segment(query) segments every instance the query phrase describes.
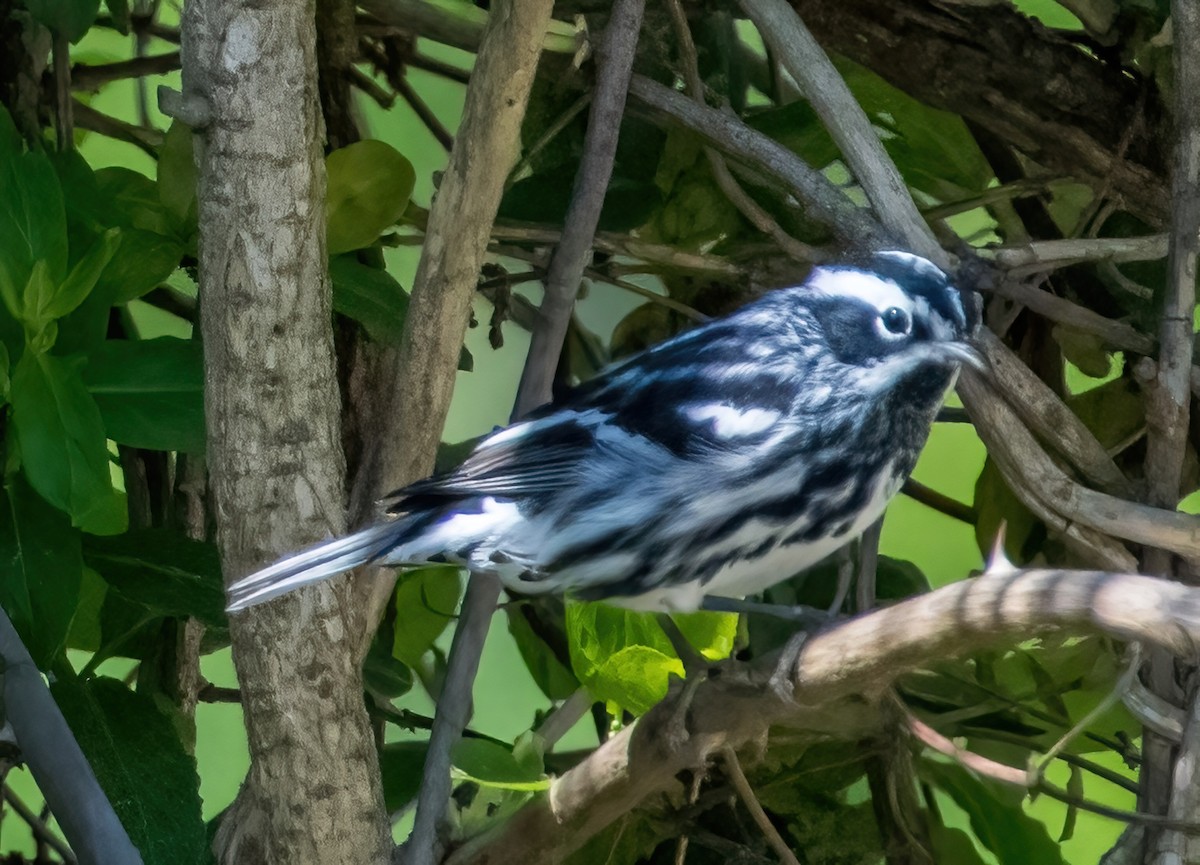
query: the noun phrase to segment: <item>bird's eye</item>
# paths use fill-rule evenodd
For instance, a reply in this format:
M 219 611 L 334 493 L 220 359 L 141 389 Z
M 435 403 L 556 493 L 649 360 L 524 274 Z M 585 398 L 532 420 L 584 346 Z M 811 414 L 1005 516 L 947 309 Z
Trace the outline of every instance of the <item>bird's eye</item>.
M 898 307 L 890 307 L 881 314 L 882 321 L 885 328 L 893 334 L 902 335 L 908 334 L 911 329 L 912 322 L 908 313 L 904 310 Z

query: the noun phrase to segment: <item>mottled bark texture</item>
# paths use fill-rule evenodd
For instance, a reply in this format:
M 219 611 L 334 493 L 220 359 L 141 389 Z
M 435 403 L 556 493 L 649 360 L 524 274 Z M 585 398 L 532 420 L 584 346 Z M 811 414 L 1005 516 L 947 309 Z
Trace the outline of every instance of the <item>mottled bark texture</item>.
M 366 453 L 352 498 L 355 503 L 430 475 L 451 399 L 459 358 L 479 275 L 506 177 L 519 156 L 521 126 L 553 4 L 552 0 L 494 0 L 473 71 L 458 132 L 430 212 L 422 254 L 414 281 L 401 346 L 383 359 L 392 366 L 383 378 L 390 391 L 374 395 L 379 411 L 372 417 L 363 412 L 361 423 L 381 425 L 378 434 L 362 433 L 373 449 Z M 386 598 L 386 584 L 375 581 L 368 609 L 377 611 Z M 363 7 L 388 21 L 388 4 L 372 0 Z
M 207 457 L 225 578 L 236 579 L 288 551 L 344 529 L 344 462 L 339 443 L 339 415 L 325 249 L 322 130 L 316 76 L 313 0 L 273 0 L 263 3 L 192 0 L 183 13 L 184 97 L 207 100 L 211 120 L 196 136 L 200 210 L 201 314 L 206 364 Z M 215 844 L 223 863 L 373 863 L 386 861 L 390 847 L 373 742 L 363 704 L 353 610 L 345 582 L 334 581 L 231 618 L 231 632 L 251 752 L 251 769 L 238 798 L 223 820 Z

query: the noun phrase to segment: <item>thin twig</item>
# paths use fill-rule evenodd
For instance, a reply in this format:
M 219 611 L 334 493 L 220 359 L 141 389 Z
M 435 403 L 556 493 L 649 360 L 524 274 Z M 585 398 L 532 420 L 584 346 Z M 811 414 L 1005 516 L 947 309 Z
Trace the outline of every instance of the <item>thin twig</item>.
M 1029 776 L 1030 786 L 1044 781 L 1045 772 L 1052 761 L 1062 753 L 1069 744 L 1121 699 L 1138 675 L 1141 664 L 1141 645 L 1134 641 L 1129 647 L 1126 662 L 1126 668 L 1112 689 L 1075 724 L 1043 755 L 1037 766 L 1030 770 Z
M 824 51 L 786 0 L 740 0 L 740 4 L 765 41 L 769 43 L 782 64 L 796 80 L 838 147 L 849 168 L 861 185 L 882 225 L 915 252 L 946 269 L 949 261 L 915 204 L 904 180 L 884 149 L 875 129 Z
M 1057 755 L 1057 759 L 1072 766 L 1079 768 L 1134 794 L 1138 793 L 1138 785 L 1136 781 L 1102 765 L 1070 752 L 1064 752 Z M 1026 748 L 1030 751 L 1034 750 L 1027 739 L 1020 735 L 990 728 L 981 728 L 966 726 L 961 729 L 962 735 L 973 738 L 1000 742 Z
M 414 50 L 407 56 L 407 65 L 439 76 L 461 84 L 468 84 L 470 76 L 470 71 L 429 56 L 419 51 Z
M 770 237 L 792 258 L 801 261 L 810 262 L 820 257 L 816 249 L 792 237 L 761 207 L 750 197 L 730 171 L 724 159 L 713 146 L 704 146 L 705 154 L 718 187 L 741 214 L 760 231 Z M 704 103 L 705 89 L 699 70 L 698 56 L 685 13 L 680 0 L 667 0 L 667 5 L 678 40 L 679 53 L 690 95 L 698 102 Z
M 99 133 L 108 137 L 134 145 L 146 153 L 156 158 L 163 139 L 163 134 L 157 130 L 143 127 L 123 121 L 101 112 L 82 102 L 72 99 L 72 108 L 75 127 Z
M 915 501 L 952 518 L 973 525 L 977 519 L 977 514 L 973 506 L 961 502 L 919 482 L 910 477 L 905 482 L 900 491 Z
M 882 226 L 818 171 L 810 167 L 792 152 L 768 137 L 751 129 L 737 118 L 702 104 L 672 89 L 639 75 L 634 75 L 630 85 L 630 95 L 655 114 L 666 115 L 671 121 L 693 131 L 726 154 L 777 180 L 806 205 L 808 215 L 828 226 L 845 246 L 852 249 L 880 248 L 897 243 Z
M 46 822 L 30 809 L 12 790 L 7 784 L 2 785 L 4 800 L 13 810 L 30 828 L 35 838 L 39 843 L 44 844 L 55 852 L 67 863 L 74 863 L 78 861 L 74 853 L 49 827 Z
M 759 802 L 742 769 L 734 749 L 726 744 L 721 750 L 726 773 L 742 801 L 761 831 L 784 865 L 799 865 L 799 861 L 775 828 Z
M 555 744 L 589 712 L 595 701 L 584 688 L 580 688 L 569 697 L 550 714 L 545 719 L 536 731 L 543 741 L 547 751 L 552 750 Z
M 71 86 L 72 90 L 95 91 L 104 85 L 114 81 L 151 75 L 159 75 L 178 70 L 181 62 L 179 51 L 136 58 L 112 63 L 91 65 L 84 63 L 77 63 L 72 67 Z
M 1108 318 L 1066 299 L 1050 293 L 1022 280 L 1006 279 L 997 282 L 993 289 L 995 293 L 1019 303 L 1049 320 L 1063 324 L 1082 332 L 1098 336 L 1113 348 L 1128 350 L 1144 355 L 1153 354 L 1156 342 L 1154 338 L 1123 322 Z
M 404 75 L 393 75 L 389 73 L 389 82 L 400 96 L 404 99 L 430 133 L 445 150 L 449 151 L 453 145 L 453 136 L 436 115 L 432 109 L 415 90 Z
M 553 379 L 584 270 L 588 265 L 612 169 L 646 0 L 615 0 L 606 27 L 595 53 L 597 70 L 584 147 L 560 239 L 551 258 L 537 324 L 532 335 L 512 414 L 515 420 L 551 400 Z
M 593 90 L 587 90 L 578 97 L 567 109 L 548 125 L 536 141 L 531 145 L 511 171 L 506 182 L 506 189 L 510 188 L 518 180 L 529 167 L 534 157 L 538 154 L 562 132 L 578 114 L 590 105 L 593 95 Z
M 451 750 L 458 741 L 470 720 L 472 705 L 471 686 L 475 679 L 489 626 L 502 587 L 497 577 L 490 574 L 473 574 L 470 578 L 452 643 L 444 686 L 440 695 L 430 737 L 413 830 L 406 847 L 406 865 L 432 865 L 442 859 L 443 842 L 440 833 L 451 791 Z
M 395 102 L 395 94 L 382 87 L 373 77 L 356 66 L 352 66 L 346 71 L 352 84 L 368 96 L 384 109 L 390 109 Z
M 64 152 L 74 148 L 74 125 L 73 106 L 75 101 L 71 95 L 71 72 L 69 43 L 65 36 L 55 32 L 53 36 L 53 48 L 52 53 L 54 76 L 55 110 L 55 124 L 58 150 Z

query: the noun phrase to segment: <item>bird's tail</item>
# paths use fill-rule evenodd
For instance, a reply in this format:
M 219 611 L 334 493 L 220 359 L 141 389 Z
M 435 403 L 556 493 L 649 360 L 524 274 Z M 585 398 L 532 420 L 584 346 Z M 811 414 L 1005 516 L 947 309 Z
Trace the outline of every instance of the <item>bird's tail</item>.
M 322 543 L 284 559 L 264 569 L 243 578 L 229 586 L 227 611 L 234 612 L 263 602 L 307 585 L 321 581 L 379 558 L 394 548 L 405 532 L 403 521 L 376 524 L 346 537 Z

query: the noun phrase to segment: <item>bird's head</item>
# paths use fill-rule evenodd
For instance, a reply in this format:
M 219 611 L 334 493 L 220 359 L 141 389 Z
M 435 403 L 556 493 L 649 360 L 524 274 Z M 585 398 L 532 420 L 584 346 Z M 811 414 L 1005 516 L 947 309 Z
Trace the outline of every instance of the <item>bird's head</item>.
M 801 290 L 814 324 L 838 362 L 869 371 L 872 377 L 882 381 L 899 379 L 922 370 L 950 372 L 963 362 L 979 365 L 979 357 L 969 343 L 980 323 L 980 303 L 977 294 L 957 288 L 942 270 L 924 258 L 907 253 L 890 251 L 878 253 L 859 263 L 822 265 L 814 268 Z

